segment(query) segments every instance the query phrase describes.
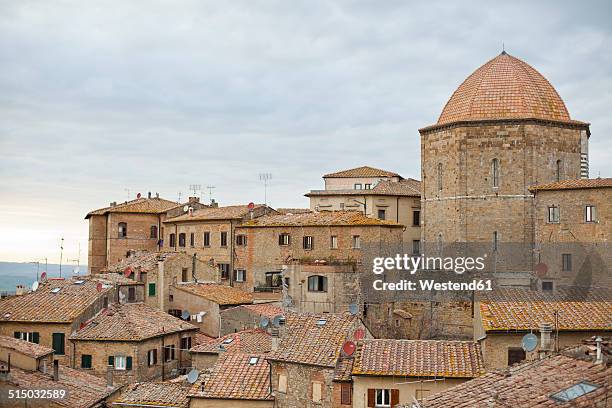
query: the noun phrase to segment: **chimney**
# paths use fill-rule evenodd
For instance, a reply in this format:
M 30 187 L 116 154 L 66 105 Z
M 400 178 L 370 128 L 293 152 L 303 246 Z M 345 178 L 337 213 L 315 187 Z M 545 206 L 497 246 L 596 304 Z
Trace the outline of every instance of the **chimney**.
M 156 198 L 159 198 L 159 194 L 160 193 L 156 192 Z
M 25 285 L 19 284 L 17 285 L 16 286 L 16 293 L 15 291 L 16 296 L 18 296 L 22 295 L 26 293 L 26 290 Z
M 106 377 L 107 387 L 113 387 L 113 368 L 112 366 L 108 366 L 107 368 Z
M 59 379 L 59 360 L 54 360 L 53 363 L 53 381 L 58 381 Z
M 193 216 L 194 209 L 191 207 L 190 206 L 188 210 L 189 212 L 189 216 Z
M 595 363 L 597 364 L 601 364 L 603 363 L 603 359 L 602 344 L 603 340 L 601 336 L 597 336 L 595 340 L 596 344 L 596 358 Z
M 193 197 L 189 197 L 188 200 L 189 203 L 199 203 L 200 201 L 199 197 L 191 196 Z
M 549 355 L 552 350 L 552 341 L 551 337 L 552 329 L 552 325 L 549 323 L 540 323 L 540 333 L 541 341 L 539 353 L 540 353 L 540 358 L 543 358 Z
M 272 343 L 271 347 L 272 351 L 277 351 L 279 347 L 279 340 L 280 342 L 279 335 L 279 329 L 275 327 L 274 326 L 271 330 L 271 337 Z
M 115 207 L 117 204 L 117 202 L 115 201 L 110 203 L 110 207 Z
M 211 199 L 211 202 L 210 207 L 213 208 L 218 208 L 218 203 L 213 199 Z
M 152 194 L 149 190 L 148 195 L 148 199 L 151 199 L 152 198 Z

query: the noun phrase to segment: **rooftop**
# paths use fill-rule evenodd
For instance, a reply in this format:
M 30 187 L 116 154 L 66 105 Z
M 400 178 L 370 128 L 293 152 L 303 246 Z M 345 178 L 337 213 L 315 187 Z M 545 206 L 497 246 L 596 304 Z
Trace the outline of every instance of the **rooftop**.
M 23 340 L 17 339 L 13 337 L 5 336 L 0 336 L 0 348 L 3 348 L 16 351 L 17 352 L 36 359 L 50 354 L 54 352 L 54 350 L 48 347 L 42 346 L 42 345 Z
M 20 296 L 14 296 L 0 299 L 0 321 L 18 321 L 41 322 L 70 323 L 99 298 L 112 289 L 112 285 L 105 285 L 99 293 L 96 288 L 98 281 L 86 275 L 78 278 L 66 279 L 50 279 L 40 284 L 38 290 L 34 292 L 30 292 Z
M 204 298 L 220 305 L 233 305 L 248 304 L 253 302 L 253 297 L 252 293 L 233 287 L 214 283 L 194 283 L 180 284 L 180 283 L 173 287 Z
M 225 353 L 219 359 L 208 376 L 201 375 L 199 380 L 195 383 L 189 396 L 204 398 L 245 400 L 272 400 L 273 397 L 270 393 L 269 372 L 270 368 L 264 356 L 255 354 L 235 353 Z
M 312 190 L 304 195 L 308 197 L 313 196 L 325 196 L 348 195 L 360 196 L 369 195 L 394 196 L 420 197 L 421 193 L 420 194 L 421 185 L 420 181 L 408 178 L 399 181 L 383 180 L 378 183 L 371 189 L 341 189 L 335 190 L 331 189 L 327 190 Z
M 359 342 L 352 371 L 353 375 L 387 376 L 460 378 L 474 378 L 484 373 L 484 365 L 479 344 L 467 341 L 372 339 L 370 339 Z
M 480 301 L 480 309 L 481 319 L 485 331 L 530 330 L 538 330 L 541 323 L 547 323 L 554 324 L 557 320 L 558 330 L 612 330 L 612 290 L 606 289 L 587 289 L 558 287 L 556 291 L 551 293 L 521 289 L 500 288 Z
M 246 309 L 255 313 L 261 316 L 264 316 L 269 318 L 273 318 L 276 316 L 283 314 L 283 309 L 279 306 L 274 304 L 268 303 L 261 303 L 257 304 L 254 304 L 238 306 L 245 309 Z
M 456 122 L 504 119 L 537 119 L 553 121 L 580 123 L 572 120 L 563 101 L 549 81 L 531 66 L 523 61 L 506 53 L 502 52 L 472 73 L 456 90 L 446 104 L 435 126 Z
M 271 349 L 271 335 L 264 330 L 260 329 L 250 329 L 234 333 L 199 344 L 193 347 L 189 352 L 196 353 L 219 354 L 221 345 L 226 352 L 233 352 L 254 353 L 259 354 L 268 353 Z
M 362 166 L 355 168 L 341 171 L 327 174 L 324 175 L 323 178 L 370 178 L 383 177 L 397 177 L 401 178 L 401 176 L 397 173 L 375 168 L 367 166 Z
M 141 251 L 119 262 L 112 265 L 104 270 L 108 272 L 123 273 L 127 268 L 131 268 L 135 273 L 136 271 L 145 272 L 150 271 L 158 267 L 158 262 L 168 260 L 180 256 L 185 256 L 184 254 L 177 252 L 153 252 Z
M 448 389 L 425 399 L 421 404 L 421 408 L 442 408 L 453 407 L 460 408 L 483 407 L 517 407 L 525 408 L 567 406 L 575 407 L 603 407 L 610 396 L 609 380 L 612 376 L 612 367 L 605 364 L 596 364 L 592 361 L 581 360 L 564 355 L 558 355 L 517 365 L 499 371 L 495 371 Z M 584 394 L 571 392 L 571 387 L 586 383 L 591 386 L 582 391 L 593 390 Z M 569 397 L 569 405 L 553 398 L 563 396 Z
M 130 303 L 126 304 L 114 304 L 94 318 L 83 328 L 71 336 L 70 340 L 109 341 L 140 341 L 166 334 L 190 330 L 196 330 L 196 327 L 187 322 L 166 313 L 160 310 L 141 303 Z
M 581 189 L 604 188 L 612 188 L 612 178 L 596 178 L 594 179 L 582 179 L 564 180 L 550 183 L 531 186 L 529 190 L 533 192 L 548 190 L 568 190 Z
M 344 343 L 358 326 L 360 322 L 358 317 L 345 313 L 330 313 L 314 314 L 306 313 L 302 314 L 286 313 L 285 333 L 281 337 L 278 349 L 269 353 L 266 359 L 302 364 L 335 368 L 342 347 Z
M 403 226 L 391 221 L 369 218 L 359 211 L 322 211 L 316 212 L 299 214 L 273 215 L 264 216 L 244 222 L 241 227 L 254 227 L 303 226 L 380 226 L 401 227 Z
M 157 214 L 164 213 L 167 211 L 180 205 L 179 203 L 156 197 L 151 198 L 140 198 L 115 205 L 91 211 L 86 215 L 86 219 L 93 215 L 104 215 L 110 213 L 144 213 Z
M 118 389 L 118 387 L 107 387 L 105 378 L 96 377 L 82 370 L 76 370 L 59 364 L 59 381 L 54 381 L 52 375 L 43 373 L 39 371 L 27 371 L 11 365 L 10 378 L 5 382 L 14 388 L 23 389 L 62 389 L 67 391 L 65 398 L 50 399 L 45 401 L 53 402 L 54 406 L 61 406 L 71 408 L 89 408 L 103 401 Z M 5 380 L 0 380 L 1 384 Z
M 170 407 L 187 408 L 189 404 L 187 396 L 191 387 L 182 383 L 165 381 L 163 382 L 147 382 L 131 384 L 126 387 L 118 399 L 113 402 L 113 404 L 124 405 L 139 405 L 161 407 Z
M 242 219 L 248 215 L 250 211 L 247 205 L 233 205 L 235 206 L 214 207 L 198 209 L 194 210 L 192 214 L 185 214 L 163 221 L 166 223 L 198 221 L 215 220 L 238 220 Z M 254 210 L 262 209 L 266 207 L 263 203 L 255 205 Z M 270 209 L 271 212 L 275 210 Z

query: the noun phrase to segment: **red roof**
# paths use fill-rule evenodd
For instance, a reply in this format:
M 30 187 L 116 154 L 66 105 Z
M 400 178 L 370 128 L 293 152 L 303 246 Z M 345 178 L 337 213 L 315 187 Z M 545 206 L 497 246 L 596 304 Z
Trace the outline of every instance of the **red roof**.
M 536 185 L 529 188 L 531 192 L 547 190 L 560 190 L 581 189 L 604 188 L 608 188 L 612 187 L 612 178 L 596 178 L 594 179 L 575 179 L 558 181 L 546 184 Z

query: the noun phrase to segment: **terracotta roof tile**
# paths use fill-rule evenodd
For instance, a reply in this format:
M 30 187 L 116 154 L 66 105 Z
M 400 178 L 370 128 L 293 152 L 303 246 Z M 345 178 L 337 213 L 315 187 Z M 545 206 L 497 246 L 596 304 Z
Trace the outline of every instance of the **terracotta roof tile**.
M 582 179 L 564 180 L 546 184 L 534 185 L 529 188 L 530 191 L 555 190 L 583 189 L 600 188 L 612 188 L 612 178 L 597 178 L 593 179 Z
M 484 365 L 479 345 L 473 342 L 463 341 L 372 339 L 361 341 L 358 345 L 353 368 L 353 375 L 398 376 L 438 377 L 455 378 L 471 378 L 476 377 L 484 373 Z
M 104 271 L 116 273 L 123 273 L 127 268 L 131 268 L 134 272 L 139 271 L 146 272 L 157 268 L 159 262 L 168 260 L 184 254 L 177 252 L 152 252 L 142 251 L 119 262 L 109 266 Z
M 85 276 L 66 280 L 50 279 L 46 282 L 40 284 L 37 291 L 18 296 L 9 297 L 0 300 L 0 321 L 24 321 L 65 323 L 71 322 L 100 297 L 112 289 L 111 284 L 103 288 L 102 292 L 98 292 L 96 288 L 98 281 L 90 277 Z
M 159 198 L 153 198 L 141 198 L 118 204 L 114 206 L 107 207 L 92 211 L 87 214 L 86 219 L 93 215 L 103 215 L 109 213 L 145 213 L 160 214 L 181 205 L 179 203 Z
M 165 223 L 166 223 L 198 221 L 211 220 L 225 220 L 242 219 L 248 216 L 249 212 L 249 209 L 247 205 L 237 205 L 233 206 L 216 207 L 197 209 L 193 211 L 192 215 L 185 214 L 172 218 L 166 220 Z M 254 210 L 265 208 L 265 204 L 256 204 Z M 271 212 L 276 212 L 272 209 L 270 209 Z
M 352 373 L 354 362 L 354 358 L 342 355 L 338 359 L 334 370 L 334 374 L 333 381 L 352 381 Z
M 243 305 L 238 307 L 244 308 L 253 312 L 261 316 L 264 316 L 269 318 L 273 318 L 276 316 L 283 314 L 283 309 L 279 306 L 274 304 L 266 303 L 258 303 L 260 304 Z
M 370 196 L 374 195 L 389 196 L 397 196 L 420 197 L 420 193 L 421 185 L 420 181 L 412 179 L 403 179 L 397 182 L 389 180 L 380 181 L 373 189 L 364 189 L 312 190 L 304 195 L 308 197 L 315 196 L 336 196 L 340 195 L 347 196 Z
M 99 403 L 103 401 L 116 391 L 118 387 L 106 387 L 106 378 L 100 378 L 92 375 L 82 370 L 77 370 L 59 364 L 59 381 L 54 381 L 52 375 L 43 373 L 39 371 L 27 371 L 11 365 L 10 377 L 7 383 L 15 388 L 22 389 L 59 389 L 68 391 L 65 398 L 51 399 L 46 401 L 52 402 L 57 406 L 72 408 L 89 408 L 93 406 L 97 407 Z
M 253 400 L 272 400 L 273 398 L 270 393 L 269 370 L 269 365 L 266 361 L 264 355 L 240 353 L 225 353 L 219 359 L 208 376 L 201 375 L 199 381 L 195 383 L 190 394 L 191 397 L 222 399 Z
M 357 178 L 366 177 L 364 178 L 373 177 L 401 177 L 399 174 L 392 172 L 371 167 L 367 166 L 364 166 L 355 168 L 332 173 L 327 174 L 322 177 L 325 178 Z
M 612 378 L 612 367 L 605 364 L 595 364 L 591 361 L 582 360 L 563 355 L 557 355 L 544 359 L 513 366 L 503 371 L 495 371 L 428 397 L 421 404 L 421 408 L 445 408 L 449 407 L 460 408 L 485 407 L 508 407 L 525 408 L 569 406 L 576 408 L 585 407 L 604 407 L 606 402 L 610 397 L 610 378 Z M 552 399 L 550 396 L 583 381 L 597 385 L 597 389 L 575 399 L 568 403 L 561 404 Z M 409 403 L 405 408 L 412 408 Z
M 359 318 L 349 314 L 332 313 L 314 314 L 303 314 L 287 313 L 286 318 L 284 333 L 281 337 L 278 349 L 268 354 L 267 359 L 334 368 L 339 357 L 342 346 L 346 340 L 351 336 L 354 330 L 359 324 Z
M 252 303 L 253 301 L 253 294 L 234 287 L 212 283 L 190 283 L 186 284 L 177 284 L 174 288 L 185 291 L 204 298 L 221 305 L 236 305 Z
M 127 304 L 114 304 L 92 320 L 83 328 L 70 337 L 71 340 L 118 341 L 140 341 L 165 334 L 197 329 L 196 327 L 187 322 L 166 313 L 160 310 L 141 303 L 129 303 Z
M 321 211 L 309 213 L 288 215 L 272 215 L 264 216 L 244 222 L 240 227 L 266 227 L 289 226 L 354 226 L 358 225 L 367 226 L 380 226 L 403 227 L 401 225 L 391 221 L 369 218 L 359 211 Z
M 538 329 L 541 323 L 555 324 L 555 312 L 557 312 L 558 330 L 612 330 L 612 289 L 587 289 L 558 287 L 556 291 L 552 293 L 541 292 L 522 289 L 499 288 L 481 300 L 480 310 L 483 327 L 486 331 L 527 330 Z
M 313 211 L 307 208 L 277 208 L 276 211 L 280 214 L 295 214 L 308 213 Z
M 226 352 L 233 352 L 254 353 L 259 354 L 268 353 L 271 349 L 271 335 L 262 329 L 250 329 L 234 333 L 229 334 L 192 347 L 190 352 L 195 353 L 218 354 L 220 351 L 220 346 L 222 346 Z
M 54 352 L 54 350 L 48 347 L 42 346 L 42 345 L 23 340 L 17 339 L 13 337 L 5 336 L 0 336 L 0 348 L 10 349 L 30 357 L 35 358 L 39 358 L 50 354 Z
M 566 106 L 552 85 L 537 71 L 526 63 L 506 53 L 502 53 L 486 63 L 469 76 L 456 90 L 446 104 L 438 120 L 437 125 L 447 124 L 452 122 L 499 119 L 537 119 L 572 122 Z
M 113 402 L 117 404 L 133 405 L 137 404 L 147 406 L 188 408 L 189 401 L 187 396 L 191 388 L 190 384 L 186 385 L 182 383 L 172 382 L 167 381 L 165 382 L 147 382 L 131 384 L 127 386 L 117 400 Z

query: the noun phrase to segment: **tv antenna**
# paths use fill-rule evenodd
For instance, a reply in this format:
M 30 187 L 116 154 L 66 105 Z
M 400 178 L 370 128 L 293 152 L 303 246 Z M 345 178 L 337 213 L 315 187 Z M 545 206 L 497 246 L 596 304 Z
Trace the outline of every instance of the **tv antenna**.
M 62 275 L 62 268 L 63 252 L 63 248 L 64 239 L 65 238 L 61 237 L 60 248 L 60 253 L 59 272 L 59 276 L 61 279 Z
M 81 251 L 80 242 L 78 244 L 78 249 L 77 258 L 67 260 L 67 262 L 72 262 L 76 263 L 76 266 L 74 270 L 75 274 L 78 274 L 80 270 L 80 255 Z
M 268 183 L 272 178 L 272 174 L 270 173 L 260 173 L 259 176 L 260 181 L 263 181 L 264 183 L 264 203 L 267 207 L 267 189 Z
M 212 185 L 209 185 L 205 187 L 207 188 L 209 193 L 209 198 L 212 205 L 212 190 L 216 188 L 216 187 Z
M 202 188 L 200 184 L 190 184 L 189 186 L 189 190 L 193 191 L 193 196 L 198 196 L 198 194 L 201 190 Z
M 178 192 L 178 203 L 181 203 L 182 192 Z
M 130 199 L 130 190 L 129 188 L 125 188 L 124 191 L 125 191 L 127 195 L 127 200 L 125 201 L 129 201 Z

